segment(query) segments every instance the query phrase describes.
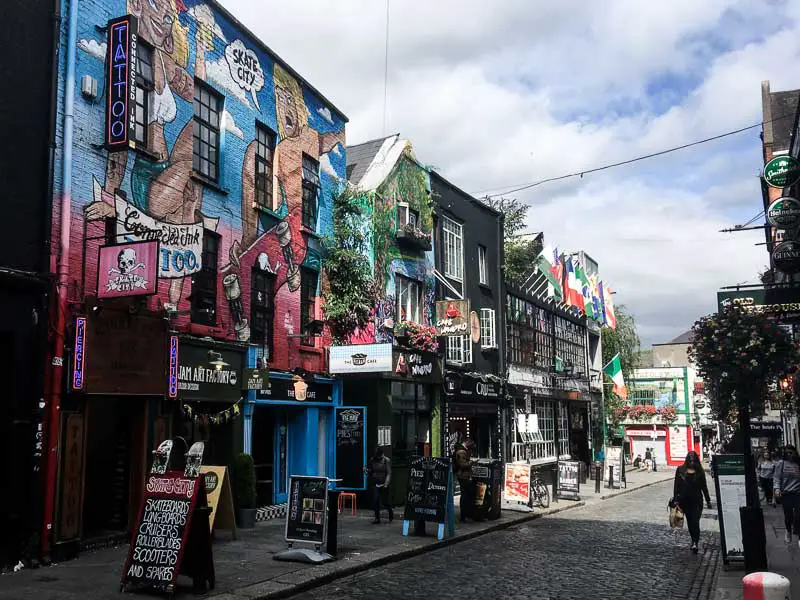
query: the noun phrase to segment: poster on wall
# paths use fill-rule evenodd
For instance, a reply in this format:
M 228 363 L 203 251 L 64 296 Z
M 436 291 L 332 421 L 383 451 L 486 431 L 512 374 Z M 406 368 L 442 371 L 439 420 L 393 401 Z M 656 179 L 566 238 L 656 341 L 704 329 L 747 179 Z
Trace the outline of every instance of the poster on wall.
M 740 508 L 746 505 L 745 475 L 744 455 L 717 455 L 713 459 L 716 473 L 715 484 L 718 516 L 721 535 L 721 543 L 724 563 L 744 561 L 743 538 L 741 525 Z
M 156 293 L 158 277 L 158 253 L 159 243 L 155 241 L 145 241 L 101 246 L 99 250 L 97 286 L 97 296 L 101 299 L 151 295 Z
M 688 443 L 689 428 L 685 427 L 670 426 L 669 430 L 670 460 L 682 462 L 684 461 L 689 450 Z
M 366 419 L 367 411 L 366 407 L 348 407 L 335 407 L 335 429 L 336 433 L 335 460 L 336 479 L 342 480 L 336 483 L 336 489 L 345 490 L 362 491 L 366 489 L 366 475 L 363 469 L 367 462 L 366 435 Z

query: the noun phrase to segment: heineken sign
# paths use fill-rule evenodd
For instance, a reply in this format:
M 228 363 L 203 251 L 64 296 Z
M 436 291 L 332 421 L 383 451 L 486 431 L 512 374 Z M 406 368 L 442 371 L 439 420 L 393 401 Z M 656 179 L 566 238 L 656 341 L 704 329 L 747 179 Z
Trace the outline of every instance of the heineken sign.
M 768 185 L 777 188 L 782 188 L 789 187 L 795 184 L 800 177 L 800 162 L 792 156 L 784 155 L 772 159 L 765 165 L 763 175 L 764 179 Z
M 766 213 L 767 220 L 770 225 L 780 228 L 789 229 L 797 227 L 800 223 L 800 201 L 791 197 L 781 197 L 770 204 Z
M 772 258 L 775 268 L 787 274 L 800 272 L 800 243 L 792 241 L 785 241 L 776 245 L 772 252 Z

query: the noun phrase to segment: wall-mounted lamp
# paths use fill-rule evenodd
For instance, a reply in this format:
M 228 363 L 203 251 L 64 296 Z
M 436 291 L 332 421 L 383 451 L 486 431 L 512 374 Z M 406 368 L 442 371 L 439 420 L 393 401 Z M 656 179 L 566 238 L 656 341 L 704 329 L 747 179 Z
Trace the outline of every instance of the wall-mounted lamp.
M 222 358 L 222 354 L 209 349 L 208 354 L 209 364 L 215 367 L 216 370 L 222 370 L 223 366 L 224 367 L 230 366 Z

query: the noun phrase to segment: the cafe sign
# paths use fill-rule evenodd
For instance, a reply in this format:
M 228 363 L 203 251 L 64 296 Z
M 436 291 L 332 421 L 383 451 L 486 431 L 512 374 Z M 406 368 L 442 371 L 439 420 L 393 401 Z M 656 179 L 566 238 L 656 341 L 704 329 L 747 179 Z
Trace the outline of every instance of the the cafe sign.
M 800 162 L 792 156 L 783 155 L 774 158 L 765 165 L 763 175 L 765 181 L 769 186 L 777 188 L 785 188 L 794 185 L 800 177 Z
M 436 328 L 438 336 L 458 336 L 470 334 L 470 324 L 469 320 L 470 310 L 470 300 L 445 300 L 443 301 L 437 301 L 435 305 L 436 319 Z
M 392 371 L 392 343 L 384 344 L 370 344 L 339 346 L 332 346 L 329 350 L 329 372 L 337 374 L 349 374 L 383 372 Z
M 769 224 L 777 228 L 790 229 L 800 226 L 800 201 L 792 197 L 781 197 L 771 203 L 768 208 L 766 214 L 767 220 Z
M 793 241 L 785 241 L 778 244 L 773 248 L 772 255 L 773 266 L 777 269 L 787 274 L 800 272 L 800 243 Z

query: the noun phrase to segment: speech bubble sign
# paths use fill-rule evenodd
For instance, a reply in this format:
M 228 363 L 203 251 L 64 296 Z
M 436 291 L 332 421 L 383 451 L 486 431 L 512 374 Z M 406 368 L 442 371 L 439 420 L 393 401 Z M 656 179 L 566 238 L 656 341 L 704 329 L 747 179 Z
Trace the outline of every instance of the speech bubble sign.
M 259 60 L 254 51 L 246 47 L 241 40 L 236 39 L 225 48 L 225 57 L 232 77 L 239 87 L 250 93 L 256 108 L 260 111 L 257 94 L 263 87 L 265 79 Z

